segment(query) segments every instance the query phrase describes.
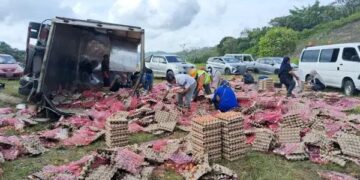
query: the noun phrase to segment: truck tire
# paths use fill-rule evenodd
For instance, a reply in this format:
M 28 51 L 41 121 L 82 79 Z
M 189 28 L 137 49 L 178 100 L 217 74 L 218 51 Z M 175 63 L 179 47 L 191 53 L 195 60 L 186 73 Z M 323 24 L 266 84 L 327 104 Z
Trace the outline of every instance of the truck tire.
M 344 93 L 346 96 L 350 96 L 354 95 L 356 91 L 355 86 L 352 80 L 347 79 L 347 80 L 344 81 L 343 87 Z
M 225 71 L 225 75 L 231 75 L 231 72 L 229 68 L 226 68 Z

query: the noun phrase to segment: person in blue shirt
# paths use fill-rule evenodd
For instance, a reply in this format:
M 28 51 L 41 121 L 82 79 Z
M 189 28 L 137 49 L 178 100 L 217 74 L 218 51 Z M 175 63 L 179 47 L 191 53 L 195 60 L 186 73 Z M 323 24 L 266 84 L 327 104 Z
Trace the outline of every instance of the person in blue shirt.
M 221 111 L 222 112 L 226 112 L 235 108 L 239 107 L 236 96 L 234 92 L 230 86 L 229 82 L 225 80 L 223 80 L 220 85 L 215 91 L 212 101 L 213 102 L 216 109 Z

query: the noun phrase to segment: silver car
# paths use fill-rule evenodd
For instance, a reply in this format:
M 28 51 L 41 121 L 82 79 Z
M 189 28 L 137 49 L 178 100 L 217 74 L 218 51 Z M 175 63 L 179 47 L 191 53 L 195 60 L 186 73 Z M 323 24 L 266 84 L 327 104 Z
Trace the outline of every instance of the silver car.
M 206 65 L 206 69 L 211 70 L 217 70 L 224 74 L 230 75 L 231 74 L 244 74 L 244 73 L 246 70 L 246 64 L 235 58 L 229 57 L 212 57 L 210 58 L 209 58 Z
M 251 65 L 256 61 L 252 58 L 254 57 L 250 54 L 227 54 L 223 57 L 232 57 L 237 59 L 246 64 L 247 67 L 251 67 Z
M 167 72 L 171 72 L 175 74 L 186 74 L 190 69 L 195 67 L 195 65 L 193 64 L 187 63 L 187 62 L 176 55 L 153 55 L 145 59 L 145 63 L 146 67 L 151 69 L 156 77 L 166 77 Z
M 280 69 L 281 64 L 283 60 L 283 58 L 281 57 L 263 57 L 265 58 L 260 58 L 255 62 L 254 62 L 253 66 L 248 69 L 251 69 L 255 71 L 253 72 L 259 73 L 274 74 L 278 74 Z M 297 68 L 299 67 L 295 64 L 291 63 L 291 65 L 293 68 Z

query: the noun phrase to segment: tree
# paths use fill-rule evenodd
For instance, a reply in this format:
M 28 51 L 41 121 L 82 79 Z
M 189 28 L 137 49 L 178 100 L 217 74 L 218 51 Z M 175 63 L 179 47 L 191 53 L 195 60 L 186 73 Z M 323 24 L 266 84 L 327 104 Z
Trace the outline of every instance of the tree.
M 303 7 L 301 8 L 295 7 L 294 9 L 290 10 L 290 15 L 281 17 L 275 18 L 270 21 L 270 24 L 275 27 L 285 27 L 293 29 L 297 31 L 301 31 L 305 29 L 310 29 L 322 23 L 339 19 L 345 16 L 341 9 L 334 5 L 320 6 L 320 2 L 316 1 L 313 5 L 307 7 Z
M 25 61 L 25 51 L 19 50 L 15 48 L 12 48 L 11 46 L 4 42 L 0 42 L 0 54 L 7 54 L 11 55 L 17 60 L 21 62 Z
M 347 15 L 350 15 L 358 11 L 359 9 L 360 11 L 360 0 L 337 0 L 337 3 L 341 5 L 344 13 Z
M 297 32 L 291 29 L 286 28 L 282 27 L 277 27 L 279 28 L 273 28 L 266 33 L 260 40 L 259 45 L 259 55 L 264 57 L 265 56 L 281 56 L 288 55 L 294 52 L 295 48 L 296 48 Z
M 217 47 L 218 52 L 223 55 L 229 53 L 237 53 L 238 51 L 238 40 L 232 37 L 226 37 L 222 39 Z

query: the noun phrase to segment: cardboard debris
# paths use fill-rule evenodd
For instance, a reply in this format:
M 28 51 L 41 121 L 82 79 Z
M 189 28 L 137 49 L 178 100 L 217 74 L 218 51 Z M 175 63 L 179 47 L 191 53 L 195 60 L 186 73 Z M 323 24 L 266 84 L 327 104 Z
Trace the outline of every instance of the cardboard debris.
M 128 133 L 129 135 L 128 128 L 128 123 L 127 118 L 126 120 L 121 112 L 120 114 L 116 114 L 108 118 L 105 127 L 106 131 L 105 136 L 106 145 L 111 148 L 124 146 L 128 144 Z
M 340 146 L 342 152 L 346 155 L 355 157 L 360 158 L 360 136 L 353 135 L 344 133 L 341 133 L 338 138 L 338 142 Z

